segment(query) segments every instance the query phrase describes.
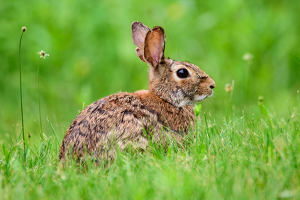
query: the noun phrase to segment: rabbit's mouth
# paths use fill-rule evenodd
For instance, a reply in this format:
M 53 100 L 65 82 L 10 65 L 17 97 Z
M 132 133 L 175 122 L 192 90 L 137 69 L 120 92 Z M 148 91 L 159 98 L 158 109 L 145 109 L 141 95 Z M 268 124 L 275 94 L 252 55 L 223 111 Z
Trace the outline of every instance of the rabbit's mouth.
M 199 102 L 203 100 L 212 95 L 213 94 L 209 95 L 196 95 L 194 99 L 194 102 Z
M 185 99 L 179 103 L 181 104 L 178 105 L 178 107 L 182 107 L 188 105 L 193 105 L 197 102 L 199 102 L 207 98 L 208 97 L 212 96 L 212 94 L 208 95 L 196 95 L 194 99 Z

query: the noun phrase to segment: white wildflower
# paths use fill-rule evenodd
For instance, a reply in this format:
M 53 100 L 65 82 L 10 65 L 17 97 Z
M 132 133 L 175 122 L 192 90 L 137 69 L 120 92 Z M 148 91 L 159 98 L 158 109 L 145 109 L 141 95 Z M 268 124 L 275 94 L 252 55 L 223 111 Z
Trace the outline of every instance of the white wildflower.
M 243 60 L 248 61 L 248 62 L 252 60 L 254 56 L 254 55 L 248 52 L 249 53 L 244 54 L 243 56 Z
M 49 54 L 46 54 L 45 51 L 41 50 L 42 51 L 37 53 L 40 55 L 40 58 L 44 58 L 45 60 L 46 56 L 49 56 Z

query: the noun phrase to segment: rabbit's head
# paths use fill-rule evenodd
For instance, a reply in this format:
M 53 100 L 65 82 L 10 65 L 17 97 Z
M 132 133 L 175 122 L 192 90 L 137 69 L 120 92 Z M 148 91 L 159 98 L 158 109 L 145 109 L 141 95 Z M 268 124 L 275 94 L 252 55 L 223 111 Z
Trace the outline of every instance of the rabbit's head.
M 192 105 L 196 102 L 200 101 L 212 95 L 215 84 L 214 80 L 208 76 L 205 72 L 200 69 L 196 65 L 186 62 L 175 61 L 165 57 L 164 53 L 165 45 L 165 36 L 164 29 L 161 27 L 155 26 L 152 30 L 140 22 L 133 22 L 132 27 L 132 33 L 133 43 L 137 46 L 136 53 L 141 60 L 149 65 L 149 91 L 155 95 L 159 96 L 160 98 L 176 107 L 182 107 L 188 105 Z

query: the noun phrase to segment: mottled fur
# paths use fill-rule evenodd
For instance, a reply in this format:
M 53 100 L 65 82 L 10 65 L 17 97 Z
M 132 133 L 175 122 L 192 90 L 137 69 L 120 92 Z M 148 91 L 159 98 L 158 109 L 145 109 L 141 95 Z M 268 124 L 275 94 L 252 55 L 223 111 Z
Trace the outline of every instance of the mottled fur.
M 185 62 L 180 62 L 165 58 L 164 52 L 165 44 L 165 37 L 164 30 L 160 27 L 155 27 L 151 30 L 146 26 L 139 22 L 132 23 L 132 36 L 134 44 L 137 45 L 136 52 L 140 59 L 149 65 L 149 90 L 143 90 L 132 93 L 120 93 L 106 97 L 95 102 L 82 111 L 72 123 L 68 129 L 62 143 L 59 154 L 60 159 L 65 159 L 66 154 L 74 156 L 78 158 L 84 158 L 85 153 L 97 159 L 114 159 L 115 151 L 114 145 L 115 141 L 122 151 L 129 145 L 142 150 L 147 148 L 149 140 L 164 145 L 169 137 L 175 138 L 176 141 L 180 142 L 183 135 L 186 135 L 194 120 L 193 104 L 204 99 L 212 94 L 212 90 L 215 86 L 214 81 L 206 74 L 195 65 Z M 185 78 L 178 78 L 177 71 L 181 69 L 186 69 L 190 75 Z

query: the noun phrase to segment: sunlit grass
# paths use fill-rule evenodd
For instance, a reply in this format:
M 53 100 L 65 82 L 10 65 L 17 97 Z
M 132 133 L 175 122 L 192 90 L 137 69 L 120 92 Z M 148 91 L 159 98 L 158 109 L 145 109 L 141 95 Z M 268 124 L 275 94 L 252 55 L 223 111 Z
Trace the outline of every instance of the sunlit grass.
M 299 1 L 225 1 L 150 1 L 146 3 L 139 1 L 121 1 L 81 2 L 49 0 L 36 3 L 18 0 L 3 2 L 0 41 L 0 105 L 0 199 L 222 199 L 300 199 L 300 76 L 299 59 L 300 51 L 298 43 L 300 30 L 296 25 L 300 18 Z M 117 159 L 108 166 L 106 162 L 96 167 L 88 160 L 84 166 L 71 162 L 62 167 L 58 157 L 59 148 L 66 130 L 81 109 L 96 100 L 119 91 L 131 92 L 147 88 L 148 66 L 140 61 L 135 54 L 130 34 L 130 24 L 137 20 L 151 27 L 157 25 L 164 27 L 167 35 L 166 56 L 176 60 L 193 62 L 210 75 L 216 82 L 214 95 L 195 107 L 197 118 L 196 128 L 190 132 L 183 149 L 173 145 L 164 150 L 153 144 L 150 152 L 143 153 L 130 150 L 118 153 Z M 51 59 L 36 68 L 36 52 L 41 49 L 51 50 Z M 17 51 L 18 27 L 23 23 L 30 27 L 30 34 L 22 41 L 23 29 L 19 44 L 19 60 L 16 59 Z M 21 104 L 21 121 L 19 117 L 19 100 Z M 43 115 L 48 121 L 42 124 Z M 36 83 L 38 88 L 38 98 L 36 98 Z M 20 88 L 20 100 L 18 94 Z
M 39 141 L 26 151 L 26 174 L 24 170 L 23 150 L 20 146 L 23 142 L 17 142 L 9 148 L 3 142 L 3 158 L 1 162 L 2 182 L 1 193 L 5 194 L 2 199 L 15 199 L 21 194 L 31 199 L 51 198 L 49 199 L 63 199 L 67 198 L 76 199 L 90 198 L 119 199 L 235 199 L 276 199 L 286 195 L 293 199 L 299 199 L 300 175 L 299 171 L 300 163 L 299 135 L 300 123 L 299 107 L 295 106 L 292 115 L 284 118 L 278 118 L 264 110 L 261 115 L 255 115 L 250 119 L 234 116 L 234 120 L 226 121 L 222 124 L 216 124 L 213 113 L 201 114 L 197 125 L 198 129 L 187 138 L 184 148 L 178 148 L 172 145 L 166 150 L 161 149 L 154 145 L 149 152 L 140 153 L 136 151 L 118 152 L 116 161 L 109 165 L 100 165 L 96 167 L 88 161 L 87 167 L 69 163 L 63 167 L 58 159 L 58 145 L 55 138 L 46 138 L 43 142 Z

